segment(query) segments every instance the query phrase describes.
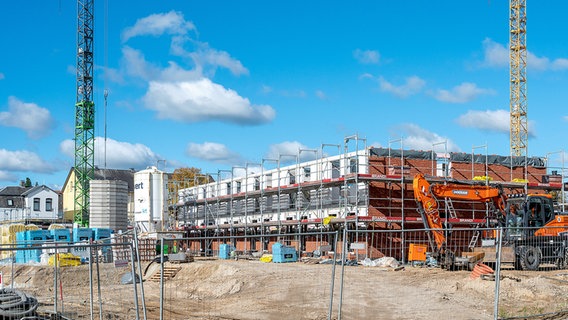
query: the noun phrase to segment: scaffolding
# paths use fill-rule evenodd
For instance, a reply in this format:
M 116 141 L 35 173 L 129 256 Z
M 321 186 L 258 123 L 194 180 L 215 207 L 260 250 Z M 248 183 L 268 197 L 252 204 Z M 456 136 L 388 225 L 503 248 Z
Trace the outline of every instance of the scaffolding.
M 419 229 L 424 225 L 413 196 L 412 185 L 414 174 L 423 173 L 431 182 L 442 183 L 455 179 L 472 183 L 481 175 L 487 184 L 500 184 L 510 193 L 519 193 L 527 189 L 533 192 L 547 192 L 564 190 L 562 179 L 545 182 L 550 171 L 540 157 L 532 159 L 529 165 L 520 158 L 495 156 L 458 153 L 448 153 L 445 145 L 443 154 L 439 155 L 433 150 L 425 151 L 405 150 L 401 139 L 389 142 L 389 148 L 367 147 L 365 139 L 355 135 L 344 138 L 343 144 L 322 144 L 319 149 L 299 149 L 297 154 L 281 154 L 276 158 L 263 159 L 258 163 L 248 163 L 244 166 L 234 166 L 229 170 L 219 170 L 216 175 L 217 181 L 189 188 L 178 190 L 179 201 L 175 206 L 178 213 L 178 228 L 187 231 L 187 237 L 244 236 L 244 242 L 240 243 L 231 237 L 232 246 L 243 252 L 267 250 L 269 241 L 279 241 L 296 246 L 300 253 L 317 247 L 324 237 L 303 237 L 302 234 L 333 231 L 344 229 L 353 231 L 346 240 L 350 243 L 364 241 L 369 245 L 365 255 L 372 255 L 373 239 L 368 239 L 368 233 L 361 233 L 363 240 L 357 230 L 380 229 L 394 230 Z M 481 225 L 486 221 L 487 211 L 486 204 L 452 200 L 440 204 L 446 214 L 442 217 L 449 223 L 467 228 Z M 396 239 L 400 244 L 400 255 L 404 260 L 406 239 Z M 202 245 L 205 255 L 212 250 L 213 240 Z M 330 149 L 338 150 L 336 155 L 326 155 Z M 400 148 L 392 149 L 390 143 L 400 143 Z M 298 234 L 294 237 L 279 237 L 283 234 Z

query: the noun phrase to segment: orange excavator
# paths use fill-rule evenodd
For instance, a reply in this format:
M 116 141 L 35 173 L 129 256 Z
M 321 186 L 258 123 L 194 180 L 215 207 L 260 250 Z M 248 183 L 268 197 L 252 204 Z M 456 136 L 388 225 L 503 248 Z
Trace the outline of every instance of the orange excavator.
M 502 227 L 504 232 L 501 259 L 501 263 L 513 263 L 515 268 L 525 270 L 537 270 L 542 263 L 554 264 L 560 268 L 568 267 L 568 215 L 559 214 L 555 212 L 552 196 L 548 194 L 523 194 L 506 196 L 500 185 L 493 186 L 459 183 L 455 182 L 430 184 L 422 174 L 417 174 L 413 180 L 414 197 L 418 204 L 418 210 L 421 214 L 428 234 L 430 245 L 433 249 L 433 256 L 438 262 L 442 268 L 451 269 L 463 267 L 473 268 L 471 256 L 464 256 L 456 257 L 455 253 L 447 248 L 447 239 L 445 233 L 450 227 L 443 224 L 439 212 L 438 199 L 453 199 L 487 203 L 489 208 L 485 227 L 489 228 Z M 488 237 L 487 246 L 473 247 L 474 251 L 483 252 L 485 262 L 495 262 L 495 239 L 496 233 L 491 233 L 493 237 Z
M 505 215 L 505 211 L 506 199 L 501 188 L 483 185 L 473 184 L 454 183 L 438 184 L 430 184 L 422 174 L 417 174 L 413 181 L 414 197 L 418 204 L 418 210 L 421 214 L 429 238 L 430 246 L 434 249 L 433 256 L 438 262 L 442 268 L 452 269 L 457 265 L 468 263 L 469 259 L 465 259 L 461 261 L 455 257 L 455 253 L 450 250 L 447 246 L 445 231 L 449 226 L 444 227 L 439 211 L 438 199 L 447 199 L 464 200 L 490 204 L 490 213 L 487 218 L 488 225 L 493 225 L 504 221 Z

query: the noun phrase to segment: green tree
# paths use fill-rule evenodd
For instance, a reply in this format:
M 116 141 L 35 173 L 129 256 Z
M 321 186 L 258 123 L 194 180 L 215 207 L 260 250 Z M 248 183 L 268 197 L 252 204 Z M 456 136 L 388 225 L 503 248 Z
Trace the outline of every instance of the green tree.
M 30 178 L 28 177 L 26 177 L 25 184 L 24 186 L 27 188 L 30 187 L 32 187 L 32 182 Z

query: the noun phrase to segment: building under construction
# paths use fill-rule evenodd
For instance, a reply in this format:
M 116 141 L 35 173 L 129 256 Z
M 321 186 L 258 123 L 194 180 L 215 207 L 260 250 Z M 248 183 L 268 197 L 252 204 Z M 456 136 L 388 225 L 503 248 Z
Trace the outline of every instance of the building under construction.
M 350 230 L 399 230 L 424 229 L 424 224 L 414 199 L 412 185 L 414 175 L 421 173 L 434 183 L 456 181 L 503 186 L 505 193 L 558 193 L 563 200 L 563 190 L 561 175 L 547 167 L 546 158 L 534 157 L 516 157 L 468 153 L 422 151 L 386 148 L 365 147 L 354 151 L 347 151 L 347 141 L 345 146 L 336 145 L 337 155 L 325 156 L 324 144 L 320 150 L 301 150 L 295 155 L 281 155 L 276 159 L 263 159 L 261 163 L 250 163 L 245 166 L 219 171 L 215 182 L 179 190 L 177 203 L 173 207 L 180 227 L 186 230 L 188 237 L 223 238 L 222 242 L 227 242 L 224 237 L 249 235 L 249 238 L 232 238 L 232 246 L 241 251 L 270 250 L 272 243 L 280 241 L 296 247 L 301 252 L 314 252 L 324 241 L 313 232 L 336 230 L 346 227 Z M 488 209 L 487 204 L 439 198 L 443 218 L 454 226 L 468 228 L 480 226 L 487 221 Z M 378 239 L 359 238 L 355 233 L 356 239 L 346 239 L 350 242 L 366 242 L 365 256 L 375 257 L 383 255 L 375 249 L 385 245 Z M 220 241 L 204 240 L 190 244 L 192 249 L 208 252 L 217 251 Z M 306 153 L 314 154 L 314 160 L 300 161 Z M 296 236 L 278 237 L 283 234 Z

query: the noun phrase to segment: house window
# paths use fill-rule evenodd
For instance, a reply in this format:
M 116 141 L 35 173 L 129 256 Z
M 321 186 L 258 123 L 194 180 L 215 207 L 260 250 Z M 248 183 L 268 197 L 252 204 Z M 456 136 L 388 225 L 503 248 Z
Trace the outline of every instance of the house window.
M 14 205 L 13 200 L 14 199 L 7 199 L 7 206 L 13 206 Z
M 46 201 L 45 205 L 46 209 L 46 211 L 53 211 L 53 200 L 51 198 L 47 198 Z
M 239 181 L 235 182 L 237 183 L 236 186 L 236 193 L 240 193 L 241 191 L 241 182 Z
M 40 198 L 33 198 L 33 211 L 40 211 Z

